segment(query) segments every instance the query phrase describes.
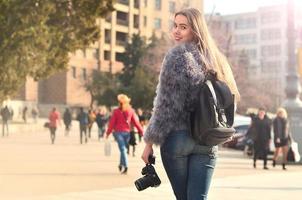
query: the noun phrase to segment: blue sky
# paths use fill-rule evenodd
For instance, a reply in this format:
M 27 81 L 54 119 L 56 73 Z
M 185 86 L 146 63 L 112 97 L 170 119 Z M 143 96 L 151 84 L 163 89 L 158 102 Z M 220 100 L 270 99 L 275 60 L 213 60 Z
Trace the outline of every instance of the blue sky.
M 263 6 L 276 5 L 280 4 L 284 4 L 288 1 L 284 0 L 204 0 L 204 3 L 205 13 L 211 13 L 215 5 L 215 12 L 218 12 L 222 14 L 222 15 L 229 14 L 239 13 L 256 11 L 258 7 Z M 302 1 L 300 0 L 294 0 L 297 7 L 298 6 L 302 6 Z

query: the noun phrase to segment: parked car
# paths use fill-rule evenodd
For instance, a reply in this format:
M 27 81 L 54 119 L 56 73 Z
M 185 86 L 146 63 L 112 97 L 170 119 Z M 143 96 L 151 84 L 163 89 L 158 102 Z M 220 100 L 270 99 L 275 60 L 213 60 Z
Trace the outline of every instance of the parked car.
M 246 142 L 246 135 L 249 127 L 251 123 L 251 118 L 249 117 L 244 116 L 240 115 L 235 115 L 234 119 L 234 123 L 233 127 L 235 128 L 236 132 L 234 136 L 233 140 L 229 141 L 222 146 L 227 147 L 242 150 L 244 149 Z

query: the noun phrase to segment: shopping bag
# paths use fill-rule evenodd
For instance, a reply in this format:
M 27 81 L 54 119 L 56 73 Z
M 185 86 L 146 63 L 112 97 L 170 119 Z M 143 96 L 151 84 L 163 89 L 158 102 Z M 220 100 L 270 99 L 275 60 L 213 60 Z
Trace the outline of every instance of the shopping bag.
M 293 141 L 292 140 L 289 150 L 288 154 L 287 158 L 288 156 L 288 161 L 299 162 L 301 157 L 300 156 L 298 149 L 298 143 Z
M 107 140 L 106 139 L 104 146 L 104 150 L 105 156 L 110 156 L 111 154 L 111 142 Z

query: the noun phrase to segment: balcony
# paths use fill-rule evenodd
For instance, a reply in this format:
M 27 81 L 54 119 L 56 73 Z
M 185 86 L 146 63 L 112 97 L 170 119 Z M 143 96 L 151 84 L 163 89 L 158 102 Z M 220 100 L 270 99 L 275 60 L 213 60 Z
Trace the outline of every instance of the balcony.
M 120 32 L 116 32 L 116 44 L 120 46 L 125 46 L 125 45 L 127 41 L 127 33 Z
M 118 25 L 129 26 L 128 13 L 118 11 L 117 13 L 116 20 Z
M 122 5 L 127 5 L 128 7 L 129 3 L 129 0 L 117 0 L 117 3 L 124 4 Z

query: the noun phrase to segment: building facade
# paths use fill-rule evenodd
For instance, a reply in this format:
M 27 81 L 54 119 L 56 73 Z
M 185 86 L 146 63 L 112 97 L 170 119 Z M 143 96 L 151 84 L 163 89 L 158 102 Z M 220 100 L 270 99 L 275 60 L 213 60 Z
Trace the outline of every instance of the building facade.
M 70 55 L 69 67 L 66 71 L 54 75 L 48 79 L 35 83 L 30 80 L 25 84 L 16 100 L 24 101 L 27 104 L 37 104 L 41 110 L 49 110 L 52 106 L 63 107 L 69 106 L 74 107 L 84 106 L 88 107 L 91 101 L 91 97 L 84 87 L 86 81 L 94 70 L 108 71 L 114 73 L 119 71 L 124 67 L 120 61 L 122 55 L 125 50 L 125 45 L 131 35 L 139 33 L 147 38 L 151 37 L 154 32 L 158 37 L 163 33 L 168 33 L 172 26 L 173 14 L 178 10 L 184 7 L 193 7 L 203 10 L 203 0 L 117 0 L 115 6 L 116 10 L 106 17 L 98 20 L 96 22 L 100 29 L 101 38 L 84 51 L 79 50 Z M 36 85 L 33 87 L 28 87 L 28 85 Z
M 277 95 L 276 104 L 280 104 L 285 97 L 286 77 L 288 67 L 287 42 L 287 5 L 277 5 L 273 6 L 261 7 L 255 12 L 235 14 L 233 15 L 214 16 L 214 21 L 219 22 L 220 26 L 223 27 L 224 33 L 228 38 L 226 39 L 230 41 L 228 50 L 229 56 L 239 60 L 243 53 L 248 58 L 249 63 L 247 69 L 247 73 L 249 80 L 261 83 L 270 83 L 268 86 L 271 92 Z M 299 33 L 301 29 L 301 22 L 297 20 L 296 27 L 297 33 Z M 301 41 L 298 36 L 296 39 L 297 48 Z M 296 13 L 296 19 L 301 16 L 297 10 Z

